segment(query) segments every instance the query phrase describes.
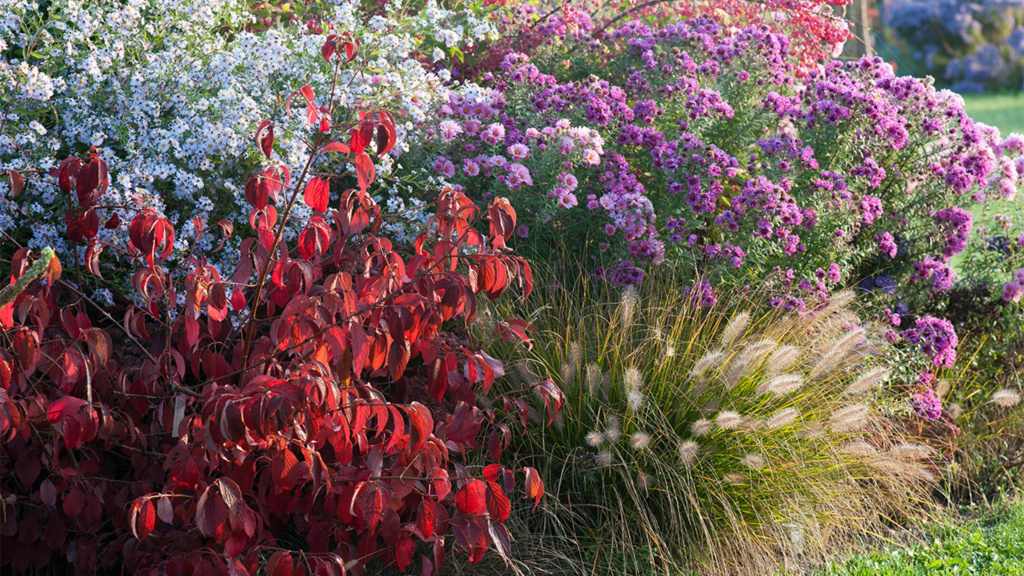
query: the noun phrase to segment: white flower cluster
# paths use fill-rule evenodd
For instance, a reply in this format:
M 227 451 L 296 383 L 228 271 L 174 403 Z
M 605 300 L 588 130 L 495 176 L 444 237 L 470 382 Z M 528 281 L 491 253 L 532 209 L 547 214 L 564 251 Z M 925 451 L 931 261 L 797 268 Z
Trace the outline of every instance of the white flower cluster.
M 0 186 L 0 226 L 9 231 L 22 224 L 30 230 L 28 244 L 64 250 L 62 217 L 67 205 L 54 180 L 44 175 L 64 157 L 98 146 L 110 169 L 110 187 L 102 203 L 120 207 L 121 231 L 108 234 L 123 236 L 136 209 L 153 208 L 170 218 L 177 228 L 176 257 L 191 249 L 191 219 L 197 215 L 211 222 L 224 216 L 238 223 L 247 221 L 243 186 L 248 176 L 263 164 L 284 164 L 297 173 L 309 158 L 301 136 L 309 133 L 302 118 L 287 118 L 283 104 L 290 93 L 308 83 L 324 105 L 333 80 L 333 68 L 319 56 L 325 37 L 297 24 L 256 33 L 245 31 L 252 18 L 246 0 L 126 0 L 121 2 L 51 1 L 43 14 L 35 1 L 0 0 L 0 49 L 11 47 L 0 62 L 0 102 L 12 102 L 7 112 L 0 105 L 0 174 L 10 168 L 27 174 L 29 183 L 22 197 L 13 201 L 5 180 Z M 341 69 L 334 102 L 350 111 L 388 109 L 399 120 L 396 156 L 407 150 L 431 111 L 448 98 L 447 71 L 433 72 L 414 56 L 415 52 L 431 53 L 434 45 L 423 45 L 436 37 L 442 48 L 469 45 L 496 35 L 493 25 L 472 13 L 443 10 L 432 1 L 422 10 L 412 10 L 392 1 L 385 16 L 366 17 L 357 0 L 333 0 L 329 12 L 330 32 L 350 32 L 363 44 L 357 65 Z M 256 127 L 265 118 L 278 124 L 274 157 L 267 162 L 258 152 L 253 138 Z M 297 211 L 293 238 L 309 214 Z M 394 162 L 380 161 L 377 175 L 386 175 Z M 213 246 L 216 234 L 208 234 L 205 241 Z

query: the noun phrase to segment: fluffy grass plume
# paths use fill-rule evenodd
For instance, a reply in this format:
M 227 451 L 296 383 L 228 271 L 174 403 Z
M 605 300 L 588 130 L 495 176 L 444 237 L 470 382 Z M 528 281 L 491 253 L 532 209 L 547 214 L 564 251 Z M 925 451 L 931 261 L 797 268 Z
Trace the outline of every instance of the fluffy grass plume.
M 562 425 L 512 444 L 524 463 L 542 470 L 551 497 L 518 538 L 579 543 L 579 572 L 590 574 L 616 568 L 622 573 L 650 573 L 652 564 L 667 573 L 764 574 L 795 562 L 816 561 L 925 501 L 929 486 L 928 449 L 899 437 L 877 412 L 867 392 L 878 388 L 889 372 L 879 362 L 874 332 L 850 311 L 852 296 L 847 294 L 813 314 L 800 317 L 762 310 L 754 303 L 701 309 L 656 277 L 624 293 L 590 280 L 543 295 L 544 307 L 534 313 L 533 348 L 494 341 L 495 355 L 529 362 L 531 375 L 554 378 L 566 395 Z M 581 370 L 564 371 L 564 365 L 586 366 Z M 503 385 L 518 388 L 528 383 L 512 381 Z

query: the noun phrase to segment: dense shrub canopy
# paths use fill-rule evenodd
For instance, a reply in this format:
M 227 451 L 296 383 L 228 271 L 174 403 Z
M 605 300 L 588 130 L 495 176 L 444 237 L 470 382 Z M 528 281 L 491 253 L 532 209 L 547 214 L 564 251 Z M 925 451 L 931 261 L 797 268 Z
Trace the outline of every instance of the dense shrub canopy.
M 971 122 L 959 97 L 873 59 L 829 62 L 848 34 L 837 10 L 846 0 L 580 1 L 538 11 L 544 3 L 322 0 L 305 2 L 0 0 L 0 268 L 8 282 L 0 291 L 0 538 L 2 569 L 171 574 L 434 574 L 453 550 L 475 564 L 486 558 L 509 570 L 513 538 L 573 534 L 586 546 L 611 533 L 614 554 L 672 548 L 656 562 L 679 569 L 700 558 L 767 568 L 786 558 L 815 556 L 913 503 L 950 456 L 909 441 L 912 434 L 944 441 L 983 412 L 1015 407 L 1014 362 L 1024 363 L 1024 211 L 1019 210 L 1024 140 Z M 546 268 L 539 302 L 526 255 Z M 567 461 L 578 474 L 541 499 Z M 950 384 L 982 380 L 994 393 Z M 962 420 L 950 397 L 972 402 Z
M 232 271 L 226 275 L 209 262 L 235 231 L 231 222 L 218 226 L 219 246 L 203 251 L 206 222 L 198 216 L 191 223 L 196 243 L 172 266 L 177 229 L 168 218 L 150 207 L 137 210 L 127 224 L 127 238 L 97 238 L 98 214 L 111 193 L 110 168 L 99 151 L 64 159 L 50 176 L 69 203 L 64 232 L 72 244 L 88 243 L 83 262 L 71 251 L 74 281 L 62 276 L 62 262 L 48 247 L 38 258 L 29 247 L 11 252 L 10 286 L 0 299 L 0 436 L 3 440 L 2 563 L 20 571 L 64 560 L 82 574 L 113 570 L 177 574 L 254 574 L 264 566 L 273 574 L 365 574 L 368 566 L 418 567 L 427 575 L 445 561 L 445 538 L 453 539 L 477 562 L 491 546 L 508 561 L 511 538 L 506 527 L 515 476 L 497 463 L 512 434 L 509 426 L 495 422 L 496 409 L 477 405 L 503 373 L 502 363 L 476 347 L 464 330 L 475 318 L 477 293 L 495 299 L 515 284 L 525 296 L 533 289 L 529 265 L 506 247 L 516 224 L 515 211 L 504 198 L 495 198 L 486 211 L 486 233 L 479 230 L 481 210 L 460 192 L 442 189 L 411 250 L 400 252 L 383 236 L 380 209 L 366 192 L 376 176 L 372 153 L 386 155 L 398 141 L 394 118 L 387 110 L 354 110 L 336 89 L 342 71 L 360 55 L 359 41 L 346 33 L 327 35 L 317 56 L 334 70 L 329 92 L 319 94 L 307 84 L 288 97 L 287 122 L 261 121 L 250 144 L 269 162 L 275 156 L 275 135 L 287 130 L 307 146 L 304 164 L 295 172 L 282 164 L 261 169 L 243 186 L 248 222 Z M 137 303 L 100 304 L 82 291 L 85 273 L 100 279 L 109 269 L 103 251 L 121 253 Z M 562 402 L 558 390 L 543 380 L 520 391 L 538 390 L 552 419 Z M 538 502 L 544 487 L 534 469 L 525 469 L 525 493 Z M 520 320 L 502 321 L 503 337 L 526 340 Z M 494 400 L 496 408 L 526 406 L 514 393 Z M 467 456 L 484 445 L 490 466 Z M 299 221 L 296 241 L 286 235 L 292 217 Z M 332 165 L 353 165 L 354 179 Z

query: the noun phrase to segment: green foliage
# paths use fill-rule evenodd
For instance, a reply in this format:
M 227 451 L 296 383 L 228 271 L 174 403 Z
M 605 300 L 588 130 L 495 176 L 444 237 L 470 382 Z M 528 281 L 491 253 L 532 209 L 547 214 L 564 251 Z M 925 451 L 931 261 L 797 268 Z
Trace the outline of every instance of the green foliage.
M 986 514 L 980 518 L 960 525 L 946 522 L 929 528 L 926 543 L 917 544 L 904 549 L 896 549 L 855 556 L 847 562 L 831 565 L 822 571 L 821 576 L 901 576 L 947 574 L 956 574 L 986 576 L 1014 576 L 1024 573 L 1024 505 L 1018 503 L 1010 509 Z

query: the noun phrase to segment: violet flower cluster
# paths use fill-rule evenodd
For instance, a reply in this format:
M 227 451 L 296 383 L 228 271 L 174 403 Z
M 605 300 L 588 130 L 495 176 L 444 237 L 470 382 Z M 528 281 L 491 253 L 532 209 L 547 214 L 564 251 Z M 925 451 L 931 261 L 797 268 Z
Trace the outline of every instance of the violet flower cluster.
M 957 94 L 936 89 L 930 80 L 899 76 L 880 58 L 828 63 L 812 70 L 794 71 L 787 37 L 763 28 L 726 28 L 711 20 L 693 19 L 656 28 L 628 19 L 599 38 L 559 38 L 591 66 L 569 67 L 521 53 L 506 53 L 498 67 L 480 78 L 486 94 L 472 91 L 441 106 L 426 153 L 436 175 L 483 201 L 496 193 L 509 194 L 530 234 L 527 241 L 593 260 L 596 274 L 622 286 L 642 282 L 645 269 L 668 261 L 684 264 L 681 291 L 710 306 L 725 292 L 765 286 L 772 306 L 802 312 L 818 308 L 835 290 L 859 284 L 882 309 L 919 319 L 903 336 L 918 346 L 933 366 L 952 366 L 958 341 L 953 324 L 936 316 L 946 308 L 939 304 L 973 271 L 958 267 L 954 261 L 986 235 L 971 218 L 976 205 L 1015 201 L 1024 171 L 1024 139 L 972 122 Z M 1024 210 L 997 218 L 1004 230 L 1024 225 Z M 1007 282 L 1003 301 L 1019 299 L 1019 284 Z M 993 265 L 1011 266 L 1010 258 Z

